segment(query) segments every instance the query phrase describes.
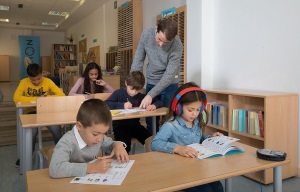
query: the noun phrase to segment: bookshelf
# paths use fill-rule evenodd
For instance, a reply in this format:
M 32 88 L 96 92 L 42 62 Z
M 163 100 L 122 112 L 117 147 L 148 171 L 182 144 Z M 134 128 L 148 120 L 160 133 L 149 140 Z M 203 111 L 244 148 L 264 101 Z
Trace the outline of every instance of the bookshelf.
M 210 133 L 218 131 L 226 135 L 240 139 L 239 142 L 258 148 L 277 149 L 287 153 L 287 158 L 291 160 L 291 164 L 287 165 L 283 167 L 283 179 L 295 176 L 297 175 L 298 163 L 298 94 L 291 93 L 273 92 L 248 90 L 228 89 L 216 89 L 212 90 L 206 90 L 209 102 L 214 102 L 228 106 L 227 126 L 223 127 L 208 124 L 206 127 L 206 133 Z M 263 120 L 264 124 L 264 137 L 252 135 L 231 130 L 232 126 L 232 113 L 233 109 L 244 109 L 242 108 L 264 111 L 264 116 Z M 259 182 L 262 176 L 262 181 L 265 185 L 273 182 L 273 172 L 270 168 L 266 170 L 247 174 L 246 176 Z
M 180 62 L 180 70 L 179 79 L 180 77 L 179 85 L 186 83 L 187 74 L 186 63 L 186 39 L 187 41 L 186 34 L 186 6 L 181 6 L 183 7 L 176 8 L 176 13 L 168 17 L 170 17 L 178 23 L 178 36 L 180 39 L 182 43 L 184 48 L 182 56 Z M 161 21 L 162 17 L 163 16 L 159 15 L 156 18 L 157 24 Z
M 51 76 L 59 77 L 59 69 L 64 68 L 67 66 L 77 66 L 76 49 L 76 45 L 66 44 L 54 44 L 52 45 L 51 64 Z
M 120 83 L 121 87 L 125 87 L 125 80 L 126 76 L 130 71 L 131 66 L 133 58 L 139 42 L 139 39 L 143 29 L 142 30 L 143 25 L 142 23 L 143 17 L 142 10 L 142 0 L 133 0 L 123 3 L 118 9 L 118 42 L 117 61 L 117 65 L 121 67 L 117 75 L 120 75 Z

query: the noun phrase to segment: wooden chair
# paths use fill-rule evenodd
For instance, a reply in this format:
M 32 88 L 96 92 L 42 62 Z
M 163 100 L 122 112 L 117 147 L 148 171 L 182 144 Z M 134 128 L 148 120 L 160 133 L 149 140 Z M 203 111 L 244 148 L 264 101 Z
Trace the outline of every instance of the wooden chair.
M 94 93 L 94 98 L 99 99 L 103 101 L 107 100 L 107 98 L 113 93 L 96 93 L 95 95 Z
M 37 100 L 37 114 L 49 113 L 62 112 L 71 112 L 78 111 L 81 105 L 85 100 L 85 96 L 53 96 L 51 97 L 39 97 Z M 44 166 L 44 160 L 45 158 L 49 164 L 55 145 L 48 146 L 43 148 L 42 145 L 42 132 L 41 128 L 38 128 L 38 133 L 39 149 L 36 154 L 36 167 L 39 167 L 41 170 Z
M 94 94 L 94 98 L 99 99 L 103 101 L 104 101 L 112 94 L 110 93 L 96 93 L 98 94 Z M 135 138 L 132 137 L 131 140 L 132 148 L 131 153 L 133 154 L 135 153 L 136 145 L 137 144 L 140 142 Z M 113 138 L 111 139 L 115 140 L 115 137 L 113 133 L 112 127 L 111 125 L 111 129 L 109 134 L 107 134 L 107 136 Z
M 144 145 L 145 149 L 145 152 L 151 152 L 152 151 L 151 148 L 151 143 L 154 138 L 154 136 L 152 136 L 148 137 L 145 141 L 145 147 Z

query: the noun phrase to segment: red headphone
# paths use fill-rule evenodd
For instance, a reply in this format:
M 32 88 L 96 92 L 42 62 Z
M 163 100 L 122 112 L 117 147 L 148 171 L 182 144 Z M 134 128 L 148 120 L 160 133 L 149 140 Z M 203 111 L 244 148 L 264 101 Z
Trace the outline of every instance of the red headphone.
M 182 107 L 181 103 L 179 103 L 180 98 L 185 94 L 192 91 L 200 91 L 204 93 L 205 95 L 205 99 L 200 108 L 200 113 L 205 109 L 208 101 L 207 99 L 207 95 L 206 95 L 205 91 L 198 87 L 190 87 L 185 89 L 184 89 L 177 94 L 174 98 L 172 102 L 171 109 L 174 112 L 178 115 L 181 115 L 182 113 Z

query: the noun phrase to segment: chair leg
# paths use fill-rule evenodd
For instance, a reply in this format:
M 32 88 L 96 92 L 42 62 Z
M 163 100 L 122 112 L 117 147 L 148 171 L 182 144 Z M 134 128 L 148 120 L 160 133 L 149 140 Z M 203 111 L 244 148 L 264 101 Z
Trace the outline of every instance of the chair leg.
M 38 138 L 39 150 L 43 149 L 42 148 L 42 129 L 40 126 L 38 129 Z
M 135 153 L 136 144 L 132 144 L 131 152 L 133 156 Z

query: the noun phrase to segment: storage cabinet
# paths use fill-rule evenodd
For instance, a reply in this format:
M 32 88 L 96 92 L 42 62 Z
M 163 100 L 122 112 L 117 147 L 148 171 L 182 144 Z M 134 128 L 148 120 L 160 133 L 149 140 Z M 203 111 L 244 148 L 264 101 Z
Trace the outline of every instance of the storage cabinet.
M 179 85 L 186 83 L 187 74 L 186 63 L 186 39 L 187 41 L 186 34 L 186 6 L 181 6 L 183 7 L 176 8 L 176 10 L 175 14 L 168 16 L 170 17 L 178 23 L 178 36 L 180 39 L 182 43 L 184 48 L 182 56 L 180 62 L 180 70 L 179 79 L 180 77 Z M 156 16 L 157 24 L 162 20 L 162 16 L 160 15 Z
M 210 133 L 220 131 L 226 135 L 240 139 L 239 142 L 258 148 L 264 148 L 281 150 L 287 153 L 287 158 L 291 160 L 291 164 L 287 165 L 283 167 L 283 178 L 288 178 L 297 175 L 298 159 L 298 94 L 274 92 L 228 89 L 216 89 L 212 90 L 206 90 L 209 102 L 216 102 L 216 104 L 222 104 L 228 106 L 227 126 L 223 127 L 219 127 L 214 125 L 206 125 L 206 133 Z M 245 133 L 241 133 L 236 131 L 232 131 L 232 113 L 233 109 L 251 109 L 264 111 L 264 116 L 263 120 L 264 126 L 264 137 L 252 135 Z M 248 177 L 258 181 L 262 178 L 262 183 L 267 184 L 273 182 L 273 171 L 269 169 L 266 170 L 245 175 Z
M 118 64 L 117 61 L 117 56 L 118 52 L 116 51 L 112 51 L 114 52 L 110 52 L 106 53 L 106 70 L 111 70 Z
M 55 76 L 58 77 L 59 75 L 59 70 L 60 68 L 64 68 L 67 66 L 77 66 L 76 49 L 76 45 L 64 44 L 53 44 L 52 48 L 51 61 L 51 76 Z
M 120 75 L 120 83 L 121 87 L 125 87 L 125 79 L 130 70 L 133 58 L 138 45 L 140 36 L 142 32 L 142 0 L 132 0 L 121 5 L 118 9 L 118 46 L 117 61 L 117 65 L 121 67 L 117 75 Z
M 7 55 L 0 55 L 0 81 L 10 81 L 10 57 Z

